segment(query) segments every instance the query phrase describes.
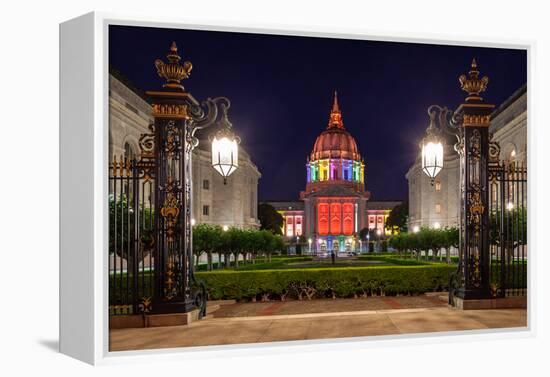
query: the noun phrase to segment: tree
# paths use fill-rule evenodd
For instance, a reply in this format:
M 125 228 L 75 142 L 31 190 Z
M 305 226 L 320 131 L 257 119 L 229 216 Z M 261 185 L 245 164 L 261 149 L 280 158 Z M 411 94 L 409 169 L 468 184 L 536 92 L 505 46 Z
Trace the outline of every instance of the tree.
M 271 263 L 271 253 L 273 252 L 277 252 L 281 253 L 282 251 L 286 249 L 286 246 L 282 236 L 280 235 L 272 234 L 271 237 L 271 245 L 269 253 L 269 260 Z
M 122 194 L 115 199 L 114 195 L 109 195 L 109 252 L 114 253 L 118 256 L 128 261 L 130 248 L 132 247 L 130 241 L 133 237 L 135 229 L 136 217 L 133 210 L 135 210 L 125 194 Z M 133 254 L 138 257 L 138 263 L 142 261 L 152 253 L 154 244 L 153 232 L 154 226 L 154 214 L 152 209 L 146 208 L 140 206 L 138 215 L 139 219 L 139 232 L 140 236 L 138 246 L 140 249 Z
M 212 253 L 218 249 L 221 242 L 221 237 L 222 229 L 220 226 L 205 224 L 200 224 L 193 227 L 193 251 L 196 257 L 196 261 L 197 266 L 200 255 L 206 252 L 207 256 L 207 269 L 208 271 L 212 270 Z
M 366 241 L 367 239 L 367 235 L 369 234 L 369 230 L 365 227 L 366 228 L 361 229 L 359 233 L 359 237 L 361 241 Z
M 411 252 L 415 253 L 416 259 L 420 259 L 420 254 L 423 249 L 420 236 L 419 233 L 421 232 L 418 232 L 414 233 L 407 233 L 405 239 L 406 249 L 410 250 Z
M 258 207 L 258 217 L 260 221 L 261 225 L 261 229 L 270 230 L 272 233 L 282 235 L 282 230 L 284 222 L 283 217 L 279 212 L 277 212 L 273 206 L 267 203 L 261 203 Z
M 235 262 L 235 267 L 239 267 L 239 257 L 242 253 L 244 249 L 245 243 L 245 237 L 243 232 L 241 229 L 234 227 L 230 227 L 226 233 L 227 233 L 229 241 L 228 244 L 231 254 L 233 254 Z
M 397 229 L 401 232 L 407 232 L 408 214 L 408 201 L 403 201 L 402 203 L 394 207 L 391 211 L 386 220 L 386 229 L 390 230 L 393 234 Z
M 407 237 L 407 233 L 402 233 L 394 235 L 389 239 L 389 245 L 393 248 L 397 250 L 399 255 L 401 256 L 402 252 L 406 249 L 406 242 L 405 238 Z
M 492 212 L 489 217 L 490 230 L 489 239 L 492 246 L 502 246 L 505 250 L 508 260 L 513 258 L 515 250 L 518 246 L 527 244 L 527 211 L 525 207 L 517 207 L 519 208 L 499 210 Z
M 458 248 L 459 244 L 459 231 L 457 227 L 453 227 L 449 228 L 445 228 L 443 231 L 444 236 L 443 239 L 443 247 L 445 248 L 446 252 L 446 261 L 449 265 L 451 263 L 450 250 L 451 246 L 452 247 Z

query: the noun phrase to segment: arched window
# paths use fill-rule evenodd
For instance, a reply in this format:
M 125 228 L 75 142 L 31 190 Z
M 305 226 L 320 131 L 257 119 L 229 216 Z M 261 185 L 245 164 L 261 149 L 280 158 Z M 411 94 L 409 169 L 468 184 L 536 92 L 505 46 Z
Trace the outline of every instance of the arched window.
M 318 231 L 320 235 L 328 235 L 329 221 L 328 217 L 329 207 L 328 203 L 320 203 L 318 206 Z
M 343 222 L 343 233 L 346 235 L 351 235 L 353 232 L 354 217 L 353 208 L 353 204 L 349 203 L 345 203 L 343 206 L 343 213 L 344 217 Z
M 332 203 L 330 207 L 330 233 L 336 235 L 341 234 L 341 205 L 338 203 Z
M 124 154 L 127 158 L 132 159 L 134 159 L 135 155 L 135 152 L 131 145 L 127 142 L 124 145 Z

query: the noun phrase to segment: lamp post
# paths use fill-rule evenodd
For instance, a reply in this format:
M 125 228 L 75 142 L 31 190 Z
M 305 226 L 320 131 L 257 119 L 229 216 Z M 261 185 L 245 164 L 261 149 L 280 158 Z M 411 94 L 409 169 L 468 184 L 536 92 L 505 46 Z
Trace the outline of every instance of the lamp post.
M 157 59 L 154 64 L 160 77 L 166 80 L 162 89 L 147 92 L 152 101 L 153 124 L 149 126 L 150 133 L 141 135 L 140 142 L 142 153 L 139 167 L 146 178 L 154 182 L 153 196 L 156 207 L 154 243 L 155 279 L 151 309 L 152 313 L 165 313 L 188 312 L 198 307 L 200 315 L 204 315 L 206 306 L 206 291 L 204 285 L 194 279 L 192 253 L 192 152 L 199 142 L 195 135 L 197 131 L 217 124 L 219 130 L 212 139 L 212 165 L 223 177 L 225 182 L 227 178 L 238 166 L 238 144 L 240 140 L 231 131 L 231 124 L 227 118 L 227 112 L 231 104 L 226 97 L 208 98 L 201 104 L 182 86 L 181 81 L 188 78 L 193 67 L 189 61 L 182 62 L 174 41 L 167 56 L 167 62 Z
M 489 133 L 490 117 L 495 105 L 485 103 L 480 95 L 487 88 L 488 80 L 486 76 L 480 79 L 475 58 L 468 73 L 459 77 L 461 88 L 468 94 L 464 102 L 454 111 L 434 105 L 429 107 L 430 123 L 421 146 L 422 152 L 422 168 L 432 181 L 443 168 L 443 149 L 438 146 L 443 143 L 441 136 L 445 133 L 455 136 L 457 141 L 454 147 L 460 157 L 460 230 L 458 278 L 459 286 L 455 296 L 462 300 L 490 298 L 490 258 L 488 237 L 489 233 L 488 206 L 488 169 L 490 144 Z M 439 126 L 436 125 L 436 115 L 439 115 Z
M 308 247 L 308 253 L 311 255 L 312 250 L 311 252 L 312 239 L 310 237 L 308 240 L 309 249 Z

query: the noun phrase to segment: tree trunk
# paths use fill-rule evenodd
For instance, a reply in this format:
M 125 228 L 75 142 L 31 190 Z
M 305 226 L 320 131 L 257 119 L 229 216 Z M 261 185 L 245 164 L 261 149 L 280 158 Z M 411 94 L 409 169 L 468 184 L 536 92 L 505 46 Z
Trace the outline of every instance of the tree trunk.
M 212 271 L 212 251 L 207 251 L 207 269 L 208 271 Z
M 446 252 L 446 260 L 447 264 L 450 264 L 451 262 L 450 251 L 450 247 L 447 247 L 445 248 Z
M 238 252 L 234 254 L 235 264 L 234 268 L 235 266 L 235 268 L 239 267 L 239 262 L 238 260 L 239 254 Z
M 230 255 L 232 254 L 226 254 L 228 253 L 224 254 L 224 260 L 225 266 L 226 268 L 230 268 Z

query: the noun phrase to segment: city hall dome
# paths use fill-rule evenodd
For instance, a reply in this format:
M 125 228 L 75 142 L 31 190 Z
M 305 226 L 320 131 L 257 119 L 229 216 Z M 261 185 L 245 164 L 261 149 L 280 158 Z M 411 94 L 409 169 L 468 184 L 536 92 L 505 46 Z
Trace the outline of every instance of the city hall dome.
M 310 161 L 332 158 L 338 158 L 360 161 L 361 157 L 355 139 L 344 127 L 342 116 L 338 103 L 336 91 L 333 104 L 327 128 L 317 138 L 310 156 Z

